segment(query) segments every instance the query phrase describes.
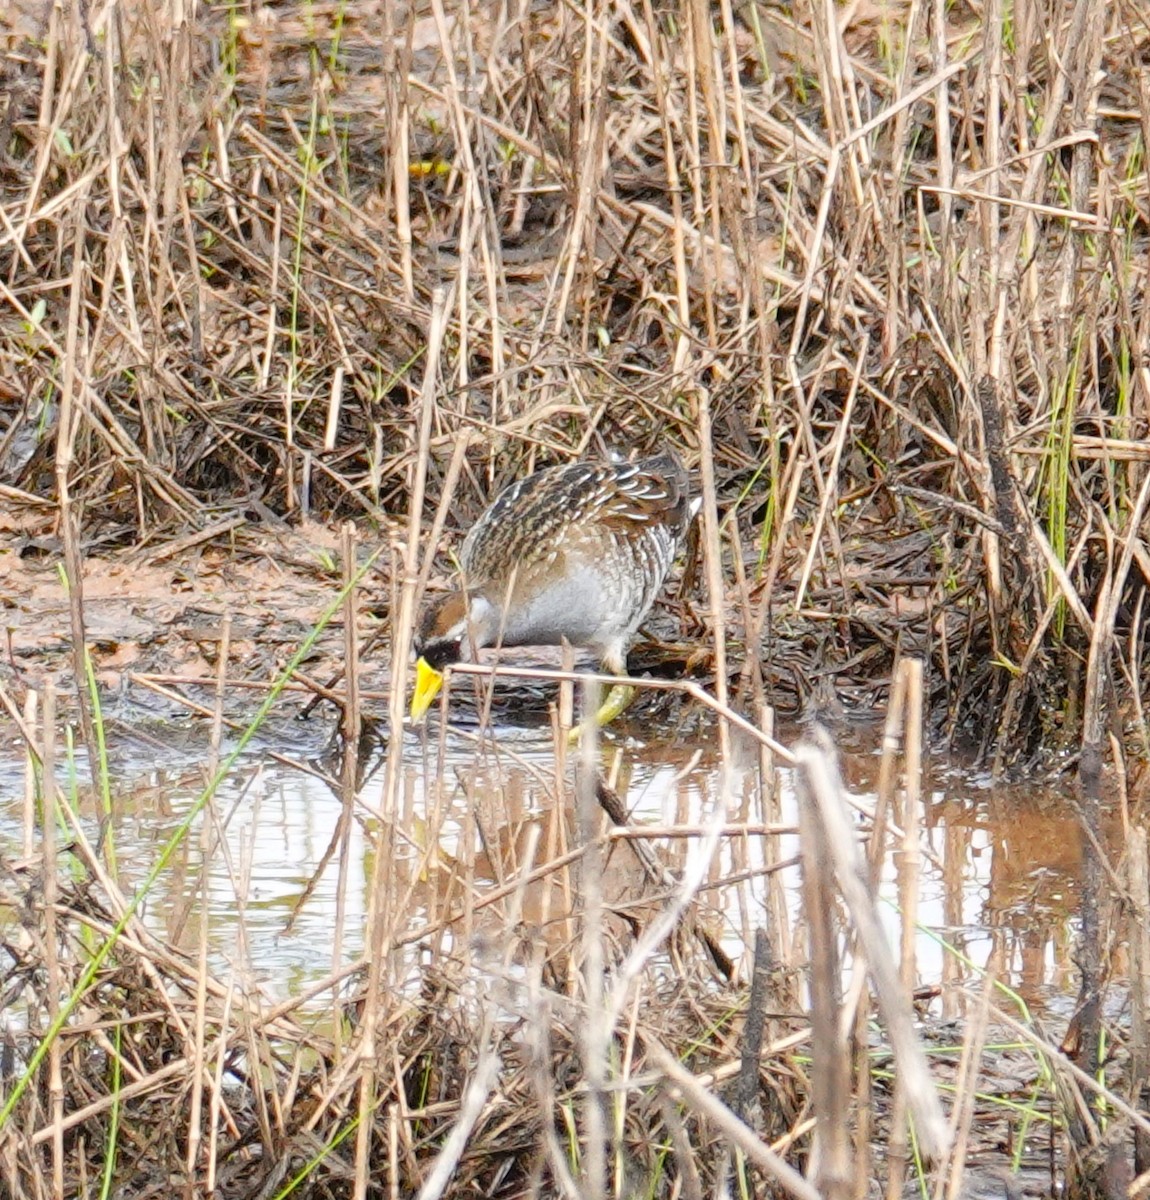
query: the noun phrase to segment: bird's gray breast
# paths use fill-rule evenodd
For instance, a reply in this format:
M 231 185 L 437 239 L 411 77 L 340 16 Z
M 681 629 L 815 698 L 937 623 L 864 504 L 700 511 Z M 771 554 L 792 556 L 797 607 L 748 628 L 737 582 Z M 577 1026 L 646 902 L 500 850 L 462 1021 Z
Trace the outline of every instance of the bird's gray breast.
M 661 525 L 636 532 L 604 534 L 574 553 L 569 549 L 566 575 L 545 588 L 525 608 L 517 640 L 546 644 L 559 643 L 564 637 L 574 644 L 602 651 L 631 639 L 649 610 L 666 577 L 677 549 L 674 533 Z
M 610 621 L 611 596 L 602 572 L 577 561 L 563 576 L 534 589 L 531 594 L 520 596 L 507 613 L 503 639 L 506 645 L 558 645 L 565 639 L 577 646 L 596 646 L 600 640 L 599 633 L 605 621 Z

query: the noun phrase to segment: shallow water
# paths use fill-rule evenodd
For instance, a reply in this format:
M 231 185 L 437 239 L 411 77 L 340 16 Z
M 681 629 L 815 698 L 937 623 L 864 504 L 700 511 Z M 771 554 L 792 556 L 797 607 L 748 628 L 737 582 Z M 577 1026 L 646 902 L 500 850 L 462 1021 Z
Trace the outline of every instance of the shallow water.
M 245 752 L 165 867 L 141 909 L 147 924 L 170 944 L 194 954 L 205 930 L 212 970 L 280 1000 L 299 992 L 361 956 L 385 778 L 381 765 L 362 783 L 343 842 L 332 845 L 344 804 L 330 782 L 271 757 L 275 750 L 319 770 L 330 728 L 319 720 L 265 729 L 261 745 Z M 924 800 L 917 962 L 921 990 L 941 989 L 929 1005 L 936 1016 L 953 1016 L 953 984 L 974 983 L 1000 943 L 1003 978 L 1036 1011 L 1067 1015 L 1077 986 L 1071 955 L 1082 837 L 1069 798 L 1045 786 L 991 786 L 981 774 L 940 759 L 931 762 Z M 405 737 L 398 820 L 388 839 L 393 925 L 406 943 L 458 955 L 504 938 L 506 918 L 500 906 L 483 907 L 481 901 L 516 878 L 532 845 L 536 864 L 563 851 L 575 839 L 569 787 L 560 802 L 551 732 L 540 728 L 499 730 L 494 739 L 478 742 L 474 729 Z M 115 810 L 112 833 L 123 891 L 136 888 L 204 789 L 208 774 L 203 725 L 161 725 L 122 730 L 112 741 Z M 714 737 L 606 739 L 600 756 L 635 824 L 704 826 L 725 792 Z M 785 959 L 787 933 L 768 914 L 762 837 L 724 838 L 710 874 L 712 883 L 748 876 L 704 894 L 724 950 L 738 962 L 755 926 L 766 925 Z M 23 762 L 10 745 L 0 761 L 0 847 L 14 858 L 23 849 Z M 521 921 L 558 945 L 566 935 L 560 882 L 552 879 L 523 890 Z M 873 804 L 879 730 L 865 727 L 853 731 L 842 769 L 848 787 L 864 806 Z M 727 777 L 727 818 L 730 823 L 764 821 L 756 756 L 744 754 L 743 769 Z M 635 880 L 636 866 L 620 851 L 608 857 L 608 900 L 623 905 Z M 898 937 L 896 858 L 886 855 L 881 891 L 892 940 Z M 791 771 L 778 773 L 778 820 L 794 828 L 798 809 Z M 792 933 L 800 914 L 798 869 L 792 866 L 781 873 Z M 677 871 L 700 838 L 659 840 L 665 863 Z M 782 833 L 776 855 L 785 860 L 798 855 L 797 835 Z

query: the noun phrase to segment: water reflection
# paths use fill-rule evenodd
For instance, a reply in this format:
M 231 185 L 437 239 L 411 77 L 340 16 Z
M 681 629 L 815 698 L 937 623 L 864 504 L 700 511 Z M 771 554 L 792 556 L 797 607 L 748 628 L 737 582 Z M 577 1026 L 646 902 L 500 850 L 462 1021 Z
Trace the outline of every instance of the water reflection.
M 206 935 L 212 969 L 221 977 L 237 976 L 277 999 L 293 995 L 362 955 L 376 848 L 388 855 L 392 925 L 400 942 L 463 960 L 484 946 L 516 958 L 537 945 L 559 965 L 577 930 L 571 918 L 579 877 L 571 774 L 558 772 L 550 730 L 545 728 L 481 740 L 463 731 L 405 741 L 398 816 L 392 827 L 382 825 L 384 773 L 366 759 L 362 785 L 347 813 L 337 786 L 255 751 L 242 761 L 176 853 L 143 906 L 144 919 L 168 943 L 193 955 Z M 1004 977 L 1033 1007 L 1067 1010 L 1072 989 L 1071 918 L 1076 903 L 1081 839 L 1071 805 L 1059 794 L 1039 788 L 990 788 L 968 771 L 936 764 L 924 811 L 924 866 L 919 895 L 918 971 L 924 989 L 943 985 L 934 1011 L 947 1016 L 958 1012 L 950 985 L 970 982 L 1000 943 Z M 758 926 L 768 926 L 778 955 L 802 954 L 797 869 L 781 871 L 782 900 L 772 909 L 770 863 L 798 855 L 797 837 L 787 832 L 772 840 L 751 833 L 723 838 L 702 896 L 707 933 L 736 962 Z M 603 747 L 603 771 L 634 824 L 703 830 L 720 796 L 724 779 L 713 747 L 621 741 Z M 159 769 L 134 760 L 130 743 L 118 746 L 116 849 L 125 891 L 141 880 L 204 786 L 203 756 L 189 746 Z M 657 870 L 681 871 L 699 836 L 659 838 L 654 869 L 644 842 L 612 841 L 604 863 L 609 938 L 621 948 L 661 905 L 669 888 Z M 763 794 L 754 761 L 728 780 L 726 823 L 733 829 L 798 823 L 789 774 L 781 772 L 776 797 Z M 23 787 L 12 759 L 4 765 L 0 834 L 8 854 L 20 853 Z M 865 804 L 875 784 L 878 759 L 856 751 L 844 759 L 844 777 Z M 889 933 L 897 945 L 897 860 L 887 854 L 881 884 Z M 319 741 L 301 750 L 320 762 Z

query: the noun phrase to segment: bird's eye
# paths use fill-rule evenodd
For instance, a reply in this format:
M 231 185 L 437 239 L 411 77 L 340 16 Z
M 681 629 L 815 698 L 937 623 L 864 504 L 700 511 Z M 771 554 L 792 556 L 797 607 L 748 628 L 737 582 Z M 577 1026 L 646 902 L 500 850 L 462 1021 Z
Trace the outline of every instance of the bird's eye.
M 459 639 L 453 640 L 438 640 L 429 644 L 424 648 L 422 656 L 431 668 L 441 672 L 448 666 L 455 664 L 461 660 L 461 643 Z

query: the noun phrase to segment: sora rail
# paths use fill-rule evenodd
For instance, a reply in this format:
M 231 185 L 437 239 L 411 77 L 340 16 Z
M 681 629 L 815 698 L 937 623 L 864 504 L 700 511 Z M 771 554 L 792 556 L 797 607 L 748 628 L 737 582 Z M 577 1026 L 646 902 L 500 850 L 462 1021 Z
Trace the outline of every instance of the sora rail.
M 627 647 L 663 584 L 698 503 L 690 501 L 686 470 L 672 453 L 632 462 L 576 463 L 544 469 L 507 487 L 472 527 L 461 548 L 462 588 L 437 599 L 423 611 L 416 636 L 417 676 L 411 707 L 412 718 L 422 718 L 441 687 L 444 669 L 457 662 L 472 662 L 482 647 L 569 644 L 593 650 L 609 673 L 625 675 Z M 600 726 L 617 716 L 631 700 L 633 689 L 615 686 L 595 716 Z

